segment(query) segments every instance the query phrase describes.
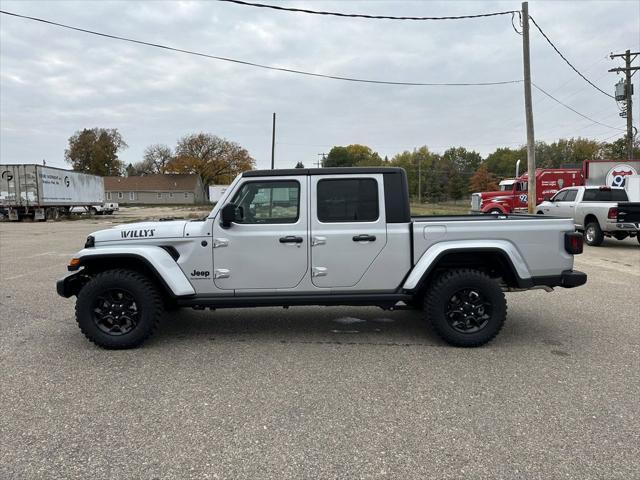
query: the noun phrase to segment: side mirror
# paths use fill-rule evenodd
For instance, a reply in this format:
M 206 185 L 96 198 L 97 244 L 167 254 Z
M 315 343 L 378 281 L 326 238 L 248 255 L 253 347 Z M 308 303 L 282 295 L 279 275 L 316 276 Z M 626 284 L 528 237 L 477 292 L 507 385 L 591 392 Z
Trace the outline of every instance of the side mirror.
M 222 208 L 221 213 L 221 219 L 220 223 L 223 228 L 229 228 L 232 222 L 236 221 L 236 214 L 237 206 L 232 203 L 228 203 Z

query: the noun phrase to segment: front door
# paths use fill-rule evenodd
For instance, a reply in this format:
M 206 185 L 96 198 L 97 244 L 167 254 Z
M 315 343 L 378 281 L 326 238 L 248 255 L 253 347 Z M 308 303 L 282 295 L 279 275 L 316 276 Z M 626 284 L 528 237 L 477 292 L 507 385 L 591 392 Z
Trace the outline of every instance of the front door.
M 556 211 L 555 215 L 569 217 L 573 217 L 575 212 L 575 201 L 577 194 L 577 189 L 568 189 L 563 191 L 561 196 L 557 196 L 560 198 L 555 199 L 554 203 L 556 207 Z
M 225 229 L 220 224 L 220 214 L 215 220 L 213 230 L 213 243 L 214 281 L 217 288 L 229 290 L 265 289 L 263 290 L 290 289 L 302 282 L 308 267 L 308 253 L 307 176 L 261 178 L 257 180 L 245 179 L 239 186 L 230 202 L 237 206 L 238 219 Z
M 386 224 L 384 204 L 383 176 L 380 174 L 350 175 L 311 176 L 311 267 L 312 283 L 316 286 L 337 289 L 356 285 L 386 245 Z

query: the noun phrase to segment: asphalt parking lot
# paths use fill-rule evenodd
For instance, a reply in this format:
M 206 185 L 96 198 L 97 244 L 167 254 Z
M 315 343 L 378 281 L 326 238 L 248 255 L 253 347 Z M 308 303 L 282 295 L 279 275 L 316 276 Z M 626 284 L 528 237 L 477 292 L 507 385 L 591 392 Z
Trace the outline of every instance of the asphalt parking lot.
M 54 281 L 65 274 L 67 258 L 81 247 L 87 234 L 107 226 L 115 217 L 71 222 L 0 224 L 0 478 L 130 479 L 243 478 L 531 478 L 622 479 L 640 478 L 640 244 L 635 240 L 610 240 L 576 258 L 576 268 L 590 275 L 586 287 L 508 294 L 509 312 L 506 327 L 493 343 L 479 349 L 456 349 L 443 344 L 421 320 L 419 312 L 387 312 L 372 308 L 271 308 L 206 312 L 186 310 L 167 316 L 156 335 L 139 350 L 104 351 L 85 340 L 73 319 L 74 302 L 56 296 Z

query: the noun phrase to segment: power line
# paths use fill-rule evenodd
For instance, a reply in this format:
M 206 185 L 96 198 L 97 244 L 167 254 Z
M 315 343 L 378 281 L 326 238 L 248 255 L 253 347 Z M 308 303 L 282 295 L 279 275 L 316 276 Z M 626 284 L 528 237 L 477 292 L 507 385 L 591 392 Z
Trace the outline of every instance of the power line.
M 452 20 L 471 19 L 489 17 L 512 14 L 519 12 L 515 10 L 469 15 L 432 17 L 414 16 L 393 16 L 379 15 L 357 14 L 326 11 L 319 11 L 307 9 L 287 7 L 276 5 L 248 2 L 240 0 L 219 0 L 219 1 L 246 6 L 270 9 L 289 12 L 302 13 L 318 15 L 342 17 L 371 19 L 380 20 L 408 20 L 412 21 L 443 20 Z
M 580 116 L 592 122 L 603 126 L 611 129 L 623 131 L 625 130 L 605 124 L 595 120 L 580 112 L 576 110 L 572 107 L 564 103 L 537 85 L 533 82 L 530 83 L 538 90 L 545 95 L 558 103 L 568 109 Z
M 521 83 L 523 80 L 513 80 L 489 82 L 466 82 L 462 83 L 450 82 L 415 82 L 393 81 L 358 78 L 316 73 L 288 68 L 278 67 L 225 57 L 202 53 L 155 43 L 109 34 L 72 26 L 40 18 L 23 15 L 2 10 L 0 10 L 0 13 L 20 18 L 55 26 L 71 30 L 98 36 L 132 43 L 166 50 L 201 57 L 270 70 L 328 79 L 373 84 L 405 86 L 485 86 Z
M 529 16 L 530 19 L 535 26 L 545 39 L 562 59 L 582 78 L 594 88 L 610 98 L 615 98 L 611 94 L 607 93 L 596 85 L 585 76 L 575 67 L 569 61 L 560 51 L 556 46 L 545 33 L 533 18 L 534 17 Z

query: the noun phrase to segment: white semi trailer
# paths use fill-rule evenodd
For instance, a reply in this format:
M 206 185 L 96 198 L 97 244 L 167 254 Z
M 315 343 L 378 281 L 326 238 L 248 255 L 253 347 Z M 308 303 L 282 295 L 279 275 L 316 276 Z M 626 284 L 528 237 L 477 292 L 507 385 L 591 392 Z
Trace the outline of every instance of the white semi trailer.
M 0 166 L 0 211 L 11 220 L 19 220 L 28 217 L 38 220 L 54 219 L 68 213 L 73 206 L 82 206 L 88 209 L 93 205 L 102 205 L 104 201 L 104 182 L 102 177 L 73 171 L 33 164 L 6 164 Z

